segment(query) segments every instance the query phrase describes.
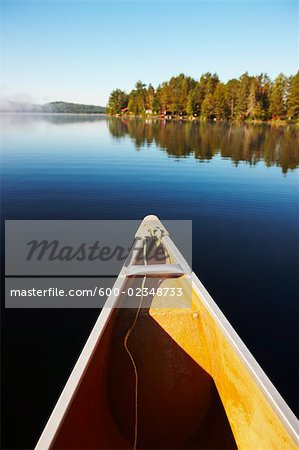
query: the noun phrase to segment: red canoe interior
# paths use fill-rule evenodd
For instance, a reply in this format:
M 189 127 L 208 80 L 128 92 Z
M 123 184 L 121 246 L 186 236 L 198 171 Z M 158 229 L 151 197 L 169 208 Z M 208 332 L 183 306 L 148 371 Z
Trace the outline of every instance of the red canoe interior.
M 236 447 L 233 435 L 221 401 L 212 378 L 169 337 L 148 313 L 148 309 L 142 309 L 136 327 L 130 338 L 129 345 L 138 369 L 138 449 L 231 449 Z M 115 309 L 91 361 L 52 446 L 53 449 L 132 449 L 134 438 L 134 407 L 135 377 L 132 364 L 124 347 L 124 337 L 134 318 L 135 309 Z
M 148 308 L 143 307 L 135 327 L 129 339 L 128 344 L 138 370 L 138 449 L 233 449 L 237 447 L 227 417 L 213 380 L 160 326 L 149 314 Z M 68 411 L 52 445 L 52 449 L 133 449 L 134 440 L 135 404 L 135 376 L 132 364 L 124 346 L 124 338 L 136 315 L 136 308 L 119 308 L 114 310 Z M 140 287 L 142 278 L 129 278 L 126 282 L 127 287 Z M 147 287 L 157 286 L 157 279 L 147 279 Z M 118 306 L 130 300 L 124 296 L 118 300 Z M 153 264 L 162 262 L 147 255 L 148 260 Z M 142 259 L 134 264 L 142 264 Z

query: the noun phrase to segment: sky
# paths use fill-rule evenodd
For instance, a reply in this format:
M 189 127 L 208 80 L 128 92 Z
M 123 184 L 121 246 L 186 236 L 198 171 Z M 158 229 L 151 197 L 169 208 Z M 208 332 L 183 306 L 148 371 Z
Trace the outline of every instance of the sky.
M 60 100 L 100 105 L 106 105 L 111 90 L 118 88 L 130 91 L 138 79 L 146 83 L 152 83 L 155 87 L 172 76 L 184 73 L 198 79 L 203 72 L 217 72 L 222 81 L 238 77 L 247 70 L 251 74 L 267 73 L 272 79 L 281 72 L 290 75 L 298 71 L 298 0 L 46 0 L 0 0 L 0 36 L 1 78 L 0 85 L 2 94 L 10 98 L 41 103 Z

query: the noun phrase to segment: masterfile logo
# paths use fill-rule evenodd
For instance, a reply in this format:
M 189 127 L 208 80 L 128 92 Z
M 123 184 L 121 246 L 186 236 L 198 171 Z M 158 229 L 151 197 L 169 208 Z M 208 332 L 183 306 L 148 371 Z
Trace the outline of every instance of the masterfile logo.
M 68 220 L 63 221 L 55 220 L 7 220 L 5 224 L 5 275 L 32 276 L 36 275 L 55 276 L 118 276 L 121 269 L 131 250 L 138 242 L 135 235 L 140 225 L 140 221 L 134 220 L 96 220 L 92 221 Z M 192 222 L 187 220 L 166 220 L 162 222 L 187 261 L 192 267 Z M 160 248 L 152 249 L 154 256 L 159 260 L 163 255 Z
M 50 241 L 46 240 L 38 241 L 39 240 L 34 240 L 27 243 L 29 249 L 27 257 L 27 261 L 35 260 L 40 261 L 47 259 L 50 261 L 72 261 L 74 260 L 82 262 L 87 261 L 105 261 L 114 260 L 124 262 L 135 247 L 136 251 L 140 247 L 137 242 L 142 240 L 138 237 L 130 248 L 125 248 L 119 245 L 112 247 L 105 245 L 101 246 L 99 241 L 96 241 L 91 245 L 85 242 L 75 247 L 74 246 L 66 245 L 57 240 Z M 160 261 L 164 260 L 165 255 L 161 248 L 156 246 L 154 240 L 148 244 L 147 252 L 150 256 L 150 260 Z M 142 253 L 140 253 L 137 261 L 142 259 Z

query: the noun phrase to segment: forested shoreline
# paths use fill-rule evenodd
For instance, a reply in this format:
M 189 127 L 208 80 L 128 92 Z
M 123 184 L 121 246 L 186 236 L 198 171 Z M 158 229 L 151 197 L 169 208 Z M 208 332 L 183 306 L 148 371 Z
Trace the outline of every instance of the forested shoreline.
M 128 93 L 120 89 L 116 89 L 111 92 L 107 106 L 106 112 L 111 115 L 154 116 L 186 118 L 208 120 L 236 120 L 267 121 L 272 120 L 279 121 L 299 121 L 299 71 L 293 76 L 288 77 L 283 74 L 278 75 L 273 81 L 264 73 L 256 76 L 251 76 L 246 72 L 237 79 L 232 79 L 225 83 L 221 82 L 217 74 L 206 73 L 202 75 L 198 81 L 191 77 L 181 74 L 159 85 L 156 89 L 150 84 L 148 86 L 141 81 L 137 81 L 134 89 Z

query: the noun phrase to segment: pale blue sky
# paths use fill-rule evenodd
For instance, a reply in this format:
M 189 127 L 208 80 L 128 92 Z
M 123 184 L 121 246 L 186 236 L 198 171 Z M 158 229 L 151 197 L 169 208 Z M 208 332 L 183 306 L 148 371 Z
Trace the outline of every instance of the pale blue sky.
M 116 86 L 129 91 L 138 79 L 155 86 L 174 75 L 183 72 L 196 78 L 206 71 L 217 72 L 222 80 L 238 77 L 247 70 L 252 74 L 267 72 L 272 78 L 282 71 L 288 75 L 298 71 L 298 2 L 294 0 L 200 0 L 84 0 L 1 0 L 1 89 L 9 95 L 26 96 L 33 101 L 40 102 L 62 100 L 105 105 L 111 90 Z

